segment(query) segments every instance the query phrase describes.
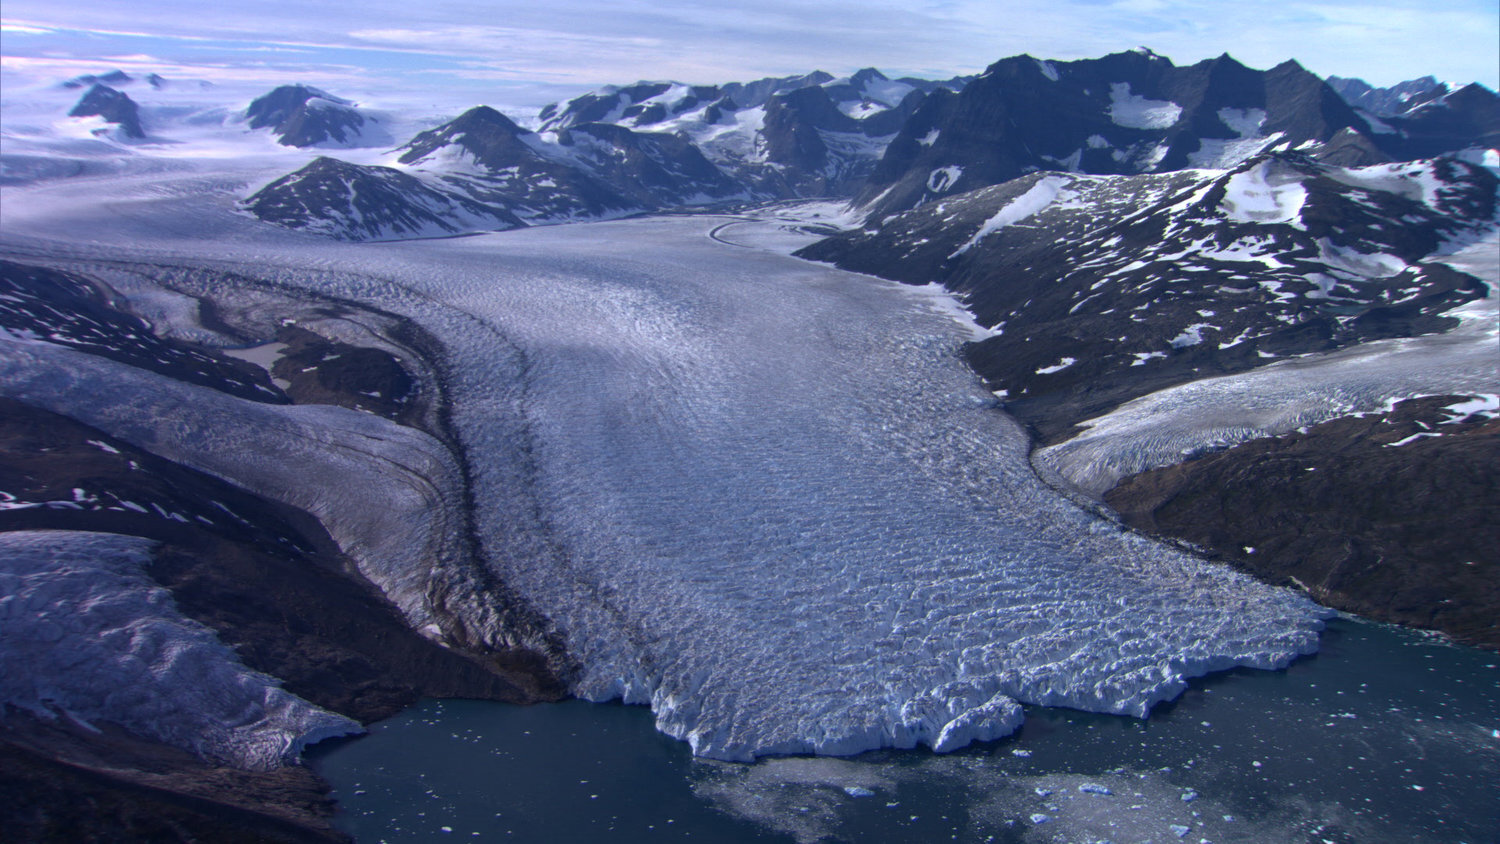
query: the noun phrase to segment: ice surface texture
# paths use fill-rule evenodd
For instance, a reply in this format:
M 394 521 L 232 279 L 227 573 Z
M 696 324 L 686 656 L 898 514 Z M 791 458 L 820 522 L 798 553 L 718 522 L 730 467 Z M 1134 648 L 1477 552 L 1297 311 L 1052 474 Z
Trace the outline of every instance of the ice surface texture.
M 25 708 L 50 719 L 62 713 L 78 721 L 105 720 L 217 762 L 252 769 L 268 769 L 293 761 L 304 746 L 332 736 L 361 732 L 360 724 L 319 708 L 281 689 L 276 679 L 247 669 L 211 630 L 178 614 L 170 595 L 143 572 L 151 542 L 137 537 L 64 531 L 0 532 L 0 625 L 5 641 L 0 650 L 0 702 Z
M 879 746 L 953 748 L 1013 731 L 1023 702 L 1138 715 L 1183 689 L 1185 677 L 1239 665 L 1273 668 L 1315 648 L 1322 610 L 1305 599 L 1128 533 L 1057 496 L 1029 468 L 1027 440 L 958 357 L 969 330 L 929 304 L 931 294 L 708 238 L 720 220 L 697 218 L 635 220 L 374 247 L 322 244 L 203 212 L 173 225 L 226 231 L 211 244 L 188 239 L 147 247 L 175 252 L 177 261 L 243 262 L 247 276 L 271 273 L 330 295 L 369 301 L 418 321 L 448 348 L 445 383 L 470 465 L 477 529 L 495 573 L 554 624 L 579 666 L 571 676 L 578 695 L 653 705 L 661 729 L 706 756 L 741 760 L 772 753 L 848 754 Z M 92 230 L 139 234 L 138 222 L 100 218 Z M 411 589 L 427 576 L 425 559 L 412 558 Z M 114 430 L 103 408 L 88 423 Z M 160 424 L 162 440 L 184 440 Z M 261 446 L 240 445 L 245 460 Z
M 515 347 L 463 347 L 465 378 L 454 382 L 455 418 L 473 452 L 480 531 L 492 541 L 540 543 L 519 535 L 510 438 L 495 436 L 510 412 L 524 418 L 530 483 L 554 558 L 493 552 L 503 579 L 551 616 L 582 665 L 573 685 L 580 696 L 652 704 L 660 728 L 707 756 L 742 760 L 769 753 L 852 753 L 879 746 L 952 748 L 1009 733 L 1021 720 L 1017 701 L 1139 715 L 1183 689 L 1185 677 L 1238 664 L 1272 668 L 1314 648 L 1320 611 L 1306 600 L 1129 534 L 1061 499 L 1035 478 L 1026 461 L 1027 441 L 957 357 L 966 330 L 905 288 L 703 238 L 713 220 L 644 220 L 399 246 L 413 266 L 443 268 L 420 277 L 386 266 L 417 289 L 479 319 Z
M 477 595 L 460 536 L 462 498 L 457 466 L 445 447 L 429 436 L 372 415 L 336 407 L 271 405 L 247 400 L 48 343 L 0 338 L 0 393 L 75 418 L 171 460 L 217 476 L 260 495 L 292 505 L 316 516 L 342 548 L 404 613 L 412 628 L 471 642 L 495 644 L 490 635 L 501 626 L 494 609 Z M 450 620 L 454 615 L 463 619 L 455 630 Z

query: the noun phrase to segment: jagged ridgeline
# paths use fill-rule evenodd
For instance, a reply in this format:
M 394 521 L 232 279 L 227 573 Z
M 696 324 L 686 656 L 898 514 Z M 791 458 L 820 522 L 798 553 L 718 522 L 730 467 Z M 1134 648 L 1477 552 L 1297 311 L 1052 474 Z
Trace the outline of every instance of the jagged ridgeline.
M 1143 394 L 1200 378 L 1246 370 L 1300 354 L 1327 351 L 1386 337 L 1413 336 L 1454 328 L 1459 321 L 1443 314 L 1486 293 L 1479 279 L 1425 259 L 1494 229 L 1497 180 L 1487 169 L 1455 159 L 1346 169 L 1318 162 L 1300 153 L 1263 153 L 1229 170 L 1110 176 L 1039 173 L 931 203 L 885 219 L 881 227 L 845 232 L 802 250 L 799 255 L 914 284 L 937 281 L 961 296 L 991 336 L 967 347 L 970 362 L 1007 400 L 1007 411 L 1030 424 L 1045 443 L 1072 436 L 1075 425 Z
M 1121 175 L 1231 168 L 1266 152 L 1298 152 L 1320 163 L 1351 167 L 1432 157 L 1500 146 L 1500 100 L 1479 84 L 1454 90 L 1429 78 L 1379 90 L 1357 80 L 1321 79 L 1291 60 L 1266 71 L 1248 68 L 1227 55 L 1185 67 L 1140 49 L 1090 60 L 1055 62 L 1019 56 L 998 61 L 979 76 L 945 80 L 891 79 L 871 68 L 837 80 L 824 72 L 708 87 L 656 81 L 602 89 L 543 109 L 533 127 L 524 127 L 483 105 L 398 147 L 387 167 L 317 161 L 256 191 L 244 207 L 267 222 L 350 240 L 406 238 L 615 217 L 658 210 L 813 197 L 847 198 L 871 224 L 911 208 L 1041 171 Z M 329 146 L 338 130 L 358 131 L 360 115 L 348 102 L 302 85 L 280 88 L 252 104 L 251 126 L 273 126 L 284 144 Z

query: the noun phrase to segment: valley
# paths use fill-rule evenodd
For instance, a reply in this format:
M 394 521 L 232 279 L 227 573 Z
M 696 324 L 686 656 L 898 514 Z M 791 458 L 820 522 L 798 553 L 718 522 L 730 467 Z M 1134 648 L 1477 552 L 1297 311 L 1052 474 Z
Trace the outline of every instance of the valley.
M 49 88 L 7 122 L 0 259 L 0 386 L 7 450 L 0 529 L 6 551 L 5 748 L 28 795 L 86 781 L 103 805 L 140 791 L 211 833 L 247 813 L 270 840 L 336 839 L 318 783 L 294 773 L 305 749 L 435 696 L 540 703 L 566 697 L 649 706 L 654 728 L 716 766 L 705 800 L 776 834 L 818 840 L 750 810 L 727 783 L 820 756 L 955 759 L 945 778 L 1061 709 L 1152 724 L 1186 692 L 1310 662 L 1334 606 L 1496 647 L 1491 472 L 1497 437 L 1497 191 L 1492 92 L 1430 87 L 1401 114 L 1362 112 L 1294 62 L 1263 73 L 1224 58 L 1184 68 L 1141 51 L 1073 63 L 1006 58 L 978 77 L 944 82 L 819 74 L 720 87 L 641 83 L 558 103 L 522 124 L 484 105 L 443 121 L 389 114 L 314 88 L 279 88 L 240 111 L 207 104 L 200 89 L 176 107 L 126 108 L 91 79 L 71 123 L 47 116 Z M 1009 805 L 973 829 L 1043 835 L 1055 816 L 1094 836 L 1106 828 L 1066 807 L 1028 814 Z M 1479 696 L 1453 715 L 1482 744 L 1464 771 L 1494 768 Z M 1009 146 L 988 144 L 997 109 L 1035 112 Z M 1153 829 L 1175 831 L 1177 787 L 1152 785 Z M 1390 505 L 1354 508 L 1379 476 L 1399 479 Z M 1194 814 L 1188 823 L 1229 841 L 1238 828 Z M 1326 833 L 1353 837 L 1375 820 L 1358 812 Z M 1442 659 L 1467 666 L 1486 653 L 1445 644 Z M 1366 663 L 1409 646 L 1375 636 Z M 1312 829 L 1304 814 L 1258 830 Z M 43 799 L 36 830 L 63 822 Z

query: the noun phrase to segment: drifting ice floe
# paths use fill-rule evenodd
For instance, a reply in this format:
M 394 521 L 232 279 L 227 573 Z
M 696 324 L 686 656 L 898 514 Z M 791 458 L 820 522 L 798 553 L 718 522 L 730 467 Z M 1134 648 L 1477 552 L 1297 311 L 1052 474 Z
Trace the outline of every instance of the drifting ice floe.
M 445 387 L 470 468 L 477 531 L 496 575 L 549 619 L 577 663 L 570 680 L 579 696 L 651 704 L 661 729 L 705 756 L 741 760 L 772 753 L 848 754 L 879 746 L 949 748 L 1010 733 L 1021 720 L 1020 702 L 1140 716 L 1185 688 L 1185 678 L 1238 665 L 1273 668 L 1315 648 L 1322 610 L 1303 598 L 1127 533 L 1058 496 L 1031 472 L 1026 438 L 958 357 L 968 331 L 901 286 L 709 239 L 715 219 L 671 218 L 516 231 L 492 236 L 362 247 L 312 241 L 216 213 L 202 197 L 154 203 L 176 226 L 223 235 L 153 242 L 149 233 L 173 228 L 96 211 L 90 234 L 138 238 L 135 253 L 171 252 L 175 263 L 203 262 L 369 304 L 411 318 L 443 343 Z M 418 568 L 371 578 L 418 597 L 430 571 Z M 110 431 L 107 410 L 87 421 Z

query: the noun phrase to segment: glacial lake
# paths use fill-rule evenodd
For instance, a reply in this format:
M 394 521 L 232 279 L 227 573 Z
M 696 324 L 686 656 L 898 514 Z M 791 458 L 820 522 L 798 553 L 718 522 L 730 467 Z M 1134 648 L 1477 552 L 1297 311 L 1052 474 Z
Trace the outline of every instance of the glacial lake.
M 925 751 L 874 751 L 850 758 L 784 757 L 748 765 L 693 759 L 687 746 L 655 731 L 648 708 L 577 701 L 526 707 L 474 701 L 429 701 L 371 728 L 369 736 L 320 745 L 307 755 L 313 768 L 332 783 L 343 810 L 337 823 L 359 841 L 629 841 L 1168 842 L 1495 842 L 1500 818 L 1500 656 L 1419 633 L 1347 618 L 1331 620 L 1319 653 L 1276 672 L 1239 669 L 1196 680 L 1178 700 L 1157 707 L 1147 720 L 1032 706 L 1019 733 L 942 756 Z

